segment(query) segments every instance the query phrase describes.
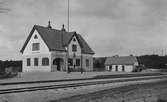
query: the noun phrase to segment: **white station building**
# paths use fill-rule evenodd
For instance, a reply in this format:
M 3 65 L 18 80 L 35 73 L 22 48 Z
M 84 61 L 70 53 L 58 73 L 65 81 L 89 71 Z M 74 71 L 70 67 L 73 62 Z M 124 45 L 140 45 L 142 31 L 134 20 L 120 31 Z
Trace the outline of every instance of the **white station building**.
M 73 70 L 78 71 L 81 69 L 85 71 L 92 71 L 93 69 L 93 58 L 94 52 L 80 34 L 78 34 L 75 32 L 67 32 L 64 27 L 64 25 L 63 25 L 61 30 L 53 29 L 50 24 L 50 21 L 47 26 L 34 25 L 20 52 L 21 52 L 23 56 L 22 60 L 23 62 L 22 66 L 23 70 L 23 72 L 42 71 L 48 72 L 61 71 L 67 71 L 67 67 Z

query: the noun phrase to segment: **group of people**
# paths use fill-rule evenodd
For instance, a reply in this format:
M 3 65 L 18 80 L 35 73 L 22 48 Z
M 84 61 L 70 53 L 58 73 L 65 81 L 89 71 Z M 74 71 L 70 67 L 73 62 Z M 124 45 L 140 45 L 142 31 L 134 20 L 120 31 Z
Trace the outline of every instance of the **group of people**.
M 72 72 L 70 66 L 71 65 L 68 65 L 67 72 L 68 74 Z M 80 69 L 81 75 L 83 73 L 83 69 L 82 68 Z M 74 64 L 74 68 L 75 70 L 75 66 Z

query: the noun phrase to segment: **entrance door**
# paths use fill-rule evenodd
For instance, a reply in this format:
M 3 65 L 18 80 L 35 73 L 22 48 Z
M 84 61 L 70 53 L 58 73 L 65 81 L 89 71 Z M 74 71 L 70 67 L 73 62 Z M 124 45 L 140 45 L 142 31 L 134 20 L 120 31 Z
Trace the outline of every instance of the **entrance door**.
M 115 69 L 115 71 L 118 71 L 118 66 L 116 64 Z
M 125 69 L 125 66 L 123 64 L 122 66 L 122 70 L 124 73 Z
M 112 66 L 113 65 L 109 66 L 109 70 L 112 71 Z
M 54 58 L 53 65 L 57 66 L 56 67 L 56 70 L 59 71 L 61 71 L 61 67 L 63 66 L 63 59 L 61 58 L 56 58 L 55 60 Z
M 56 63 L 57 67 L 57 71 L 60 71 L 61 70 L 60 65 L 60 61 L 57 61 Z

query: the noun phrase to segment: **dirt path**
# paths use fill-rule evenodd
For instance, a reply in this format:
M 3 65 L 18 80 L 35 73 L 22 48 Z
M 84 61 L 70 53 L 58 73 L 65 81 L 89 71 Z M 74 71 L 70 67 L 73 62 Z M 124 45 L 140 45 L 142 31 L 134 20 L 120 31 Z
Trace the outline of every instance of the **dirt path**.
M 75 96 L 58 100 L 50 101 L 53 102 L 167 102 L 167 81 L 162 81 L 160 82 L 143 84 L 133 85 L 126 86 L 118 88 L 110 89 L 97 92 L 90 93 L 88 94 Z

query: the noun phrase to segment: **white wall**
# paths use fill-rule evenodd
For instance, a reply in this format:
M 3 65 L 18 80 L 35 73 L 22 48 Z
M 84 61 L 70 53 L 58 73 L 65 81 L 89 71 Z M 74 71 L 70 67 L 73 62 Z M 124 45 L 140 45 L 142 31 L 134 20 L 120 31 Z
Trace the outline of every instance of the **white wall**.
M 133 65 L 124 65 L 124 69 L 125 67 L 124 71 L 127 72 L 132 72 L 133 70 Z M 112 70 L 109 71 L 116 71 L 116 66 L 118 66 L 118 71 L 121 72 L 122 72 L 122 65 L 112 65 Z M 110 65 L 106 66 L 106 69 L 109 70 L 109 66 Z
M 32 35 L 32 36 L 29 41 L 25 49 L 24 50 L 23 55 L 30 55 L 38 53 L 47 54 L 51 53 L 49 51 L 49 49 L 39 34 L 36 30 L 35 30 L 33 34 Z M 34 43 L 40 43 L 40 47 L 39 51 L 32 51 L 32 44 Z M 37 35 L 38 39 L 34 39 L 34 36 Z
M 48 47 L 47 46 L 37 31 L 35 30 L 30 39 L 28 43 L 23 52 L 23 66 L 22 64 L 23 72 L 41 71 L 43 71 L 50 72 L 51 70 L 51 54 Z M 48 57 L 49 59 L 49 66 L 42 66 L 42 58 L 44 57 Z M 40 49 L 37 51 L 32 51 L 32 44 L 34 43 L 40 43 Z M 38 58 L 38 66 L 34 66 L 34 58 Z M 31 60 L 31 66 L 27 66 L 27 58 L 30 58 Z M 38 38 L 36 39 L 34 39 L 34 37 L 36 34 Z
M 82 67 L 85 68 L 86 71 L 93 71 L 93 55 L 89 54 L 82 54 Z M 87 68 L 86 63 L 86 59 L 90 60 L 89 61 L 89 66 Z
M 133 65 L 126 65 L 125 67 L 125 71 L 128 72 L 132 72 L 133 70 Z
M 51 56 L 50 54 L 35 54 L 37 55 L 33 55 L 23 56 L 23 72 L 31 72 L 38 71 L 47 72 L 51 72 L 51 63 L 52 65 Z M 47 66 L 43 66 L 42 63 L 42 58 L 44 58 L 45 57 L 49 58 L 49 65 Z M 34 58 L 38 58 L 38 66 L 34 66 Z M 29 66 L 27 66 L 27 58 L 30 58 L 31 60 L 31 65 Z
M 81 48 L 78 41 L 75 36 L 74 36 L 69 44 L 68 48 L 69 54 L 70 55 L 74 56 L 73 55 L 72 46 L 73 44 L 77 45 L 77 51 L 75 52 L 76 56 L 81 56 Z M 73 40 L 75 37 L 76 41 L 74 42 Z

